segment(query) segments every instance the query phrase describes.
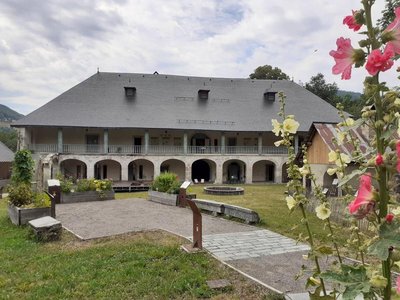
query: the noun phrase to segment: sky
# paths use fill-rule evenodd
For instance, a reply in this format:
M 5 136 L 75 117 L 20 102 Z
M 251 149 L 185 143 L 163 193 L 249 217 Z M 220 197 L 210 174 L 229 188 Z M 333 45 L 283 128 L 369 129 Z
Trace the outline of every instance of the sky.
M 281 69 L 297 83 L 303 84 L 318 73 L 322 73 L 329 83 L 336 82 L 340 89 L 361 92 L 363 79 L 366 75 L 365 68 L 353 69 L 352 79 L 344 81 L 330 73 L 334 62 L 329 55 L 330 50 L 336 49 L 336 39 L 341 36 L 352 39 L 353 47 L 361 37 L 342 24 L 343 18 L 362 6 L 358 0 L 180 0 L 0 0 L 0 102 L 23 114 L 31 112 L 97 72 L 112 72 L 151 73 L 213 77 L 246 78 L 259 66 L 268 64 Z M 384 79 L 392 86 L 397 85 L 396 66 L 384 74 Z M 377 18 L 384 7 L 384 0 L 377 0 L 374 13 Z

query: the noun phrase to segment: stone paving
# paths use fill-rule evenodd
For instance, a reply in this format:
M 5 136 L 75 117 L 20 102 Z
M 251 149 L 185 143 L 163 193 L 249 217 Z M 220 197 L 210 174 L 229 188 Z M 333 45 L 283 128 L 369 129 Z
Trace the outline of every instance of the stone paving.
M 253 278 L 276 291 L 287 292 L 304 292 L 304 282 L 295 281 L 294 277 L 304 262 L 302 256 L 309 247 L 304 244 L 297 244 L 294 240 L 264 229 L 203 214 L 203 247 L 219 259 L 232 266 L 244 274 Z M 192 214 L 190 209 L 168 206 L 141 199 L 128 199 L 126 200 L 116 200 L 56 205 L 56 218 L 61 221 L 63 226 L 75 234 L 84 239 L 96 238 L 135 231 L 162 229 L 190 239 L 192 238 Z
M 302 244 L 297 244 L 294 240 L 273 232 L 266 230 L 258 230 L 256 231 L 231 233 L 208 235 L 203 236 L 203 247 L 220 259 L 224 261 L 228 261 L 240 259 L 254 258 L 266 255 L 271 255 L 308 250 L 309 246 Z

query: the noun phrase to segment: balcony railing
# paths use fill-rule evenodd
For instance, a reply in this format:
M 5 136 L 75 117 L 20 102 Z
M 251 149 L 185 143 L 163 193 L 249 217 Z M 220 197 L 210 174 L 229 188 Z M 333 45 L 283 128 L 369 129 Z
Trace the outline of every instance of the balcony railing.
M 149 155 L 186 155 L 217 154 L 225 155 L 238 154 L 283 155 L 287 155 L 287 150 L 285 147 L 263 146 L 260 150 L 258 146 L 227 146 L 224 148 L 220 146 L 187 146 L 186 149 L 182 146 L 160 145 L 149 145 L 146 150 L 146 146 L 120 145 L 108 145 L 108 154 L 126 154 Z M 74 154 L 104 154 L 104 145 L 78 144 L 63 144 L 62 147 L 63 153 Z M 44 153 L 58 153 L 58 144 L 28 144 L 28 149 L 35 152 Z

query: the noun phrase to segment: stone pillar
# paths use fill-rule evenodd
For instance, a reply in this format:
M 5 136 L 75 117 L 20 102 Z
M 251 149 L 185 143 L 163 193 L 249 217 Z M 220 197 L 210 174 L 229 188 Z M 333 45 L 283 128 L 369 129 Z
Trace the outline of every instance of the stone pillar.
M 95 164 L 90 163 L 90 164 L 88 163 L 86 164 L 87 168 L 86 172 L 87 174 L 87 179 L 89 179 L 94 178 L 95 170 Z
M 188 144 L 187 139 L 188 135 L 187 137 L 187 132 L 184 132 L 183 137 L 183 150 L 184 154 L 187 154 L 188 150 Z
M 144 144 L 145 142 L 144 149 L 144 154 L 148 154 L 149 146 L 149 134 L 148 130 L 146 130 L 144 136 Z
M 128 181 L 128 164 L 130 163 L 126 162 L 121 163 L 123 162 L 119 163 L 121 164 L 121 180 L 124 181 Z
M 245 183 L 247 184 L 251 184 L 253 180 L 252 178 L 253 172 L 253 164 L 248 162 L 247 161 L 245 165 L 246 171 L 245 176 L 246 174 Z
M 223 163 L 219 164 L 220 163 L 216 163 L 216 174 L 215 183 L 218 184 L 222 184 L 223 182 Z
M 105 128 L 103 132 L 103 136 L 104 150 L 103 150 L 106 155 L 109 151 L 109 132 L 107 128 Z
M 224 154 L 225 152 L 225 134 L 223 131 L 221 134 L 221 153 Z
M 27 130 L 24 128 L 17 128 L 18 136 L 18 150 L 26 149 L 27 148 L 26 133 Z
M 262 141 L 262 133 L 258 133 L 258 154 L 261 155 L 262 153 L 262 146 L 263 148 Z
M 275 169 L 274 180 L 275 178 L 275 183 L 282 183 L 283 181 L 282 175 L 282 171 L 283 165 L 284 163 L 281 164 L 276 166 Z
M 185 163 L 185 180 L 188 181 L 192 181 L 192 164 L 190 163 Z
M 161 165 L 160 162 L 156 161 L 158 162 L 153 162 L 154 164 L 154 179 L 161 174 L 160 167 L 161 169 Z
M 294 144 L 295 154 L 297 154 L 299 149 L 299 138 L 297 134 L 294 136 Z
M 63 132 L 62 128 L 58 128 L 57 135 L 58 133 L 57 138 L 57 152 L 59 153 L 63 153 Z

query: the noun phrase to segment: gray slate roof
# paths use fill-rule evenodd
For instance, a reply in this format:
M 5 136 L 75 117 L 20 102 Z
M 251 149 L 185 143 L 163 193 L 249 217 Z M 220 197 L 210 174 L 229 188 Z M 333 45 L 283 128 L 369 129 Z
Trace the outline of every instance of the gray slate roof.
M 12 162 L 14 159 L 14 153 L 5 145 L 1 142 L 0 143 L 0 162 Z
M 271 119 L 278 118 L 279 106 L 278 96 L 275 102 L 264 101 L 264 91 L 276 92 L 283 91 L 286 95 L 286 113 L 295 115 L 300 124 L 300 131 L 307 131 L 313 122 L 339 122 L 337 110 L 315 95 L 293 82 L 284 80 L 261 80 L 199 77 L 180 76 L 159 74 L 155 75 L 131 73 L 105 73 L 101 72 L 95 74 L 15 123 L 12 126 L 58 126 L 116 128 L 140 128 L 185 129 L 231 131 L 272 131 Z M 124 87 L 136 87 L 136 96 L 132 99 L 127 99 Z M 198 95 L 199 89 L 210 90 L 208 100 L 199 100 Z

